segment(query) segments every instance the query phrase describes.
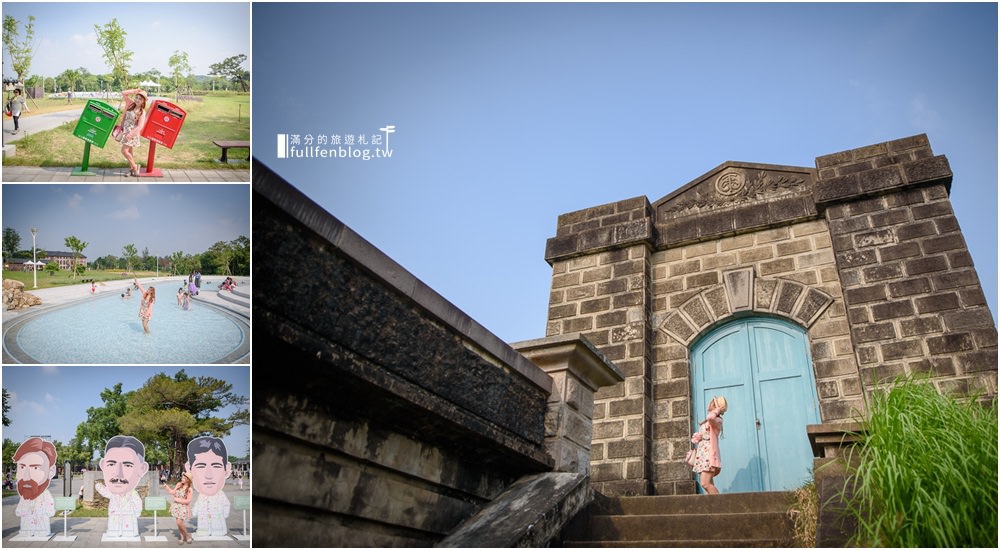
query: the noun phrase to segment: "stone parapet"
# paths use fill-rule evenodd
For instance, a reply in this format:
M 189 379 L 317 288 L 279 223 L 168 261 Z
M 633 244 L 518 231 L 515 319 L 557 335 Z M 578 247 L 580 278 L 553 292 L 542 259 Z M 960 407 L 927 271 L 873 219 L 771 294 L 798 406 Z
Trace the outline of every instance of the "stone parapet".
M 623 375 L 583 336 L 567 335 L 516 343 L 511 345 L 549 375 L 553 381 L 553 389 L 549 399 L 546 415 L 546 448 L 555 461 L 554 470 L 560 472 L 573 472 L 589 476 L 593 429 L 594 395 L 599 388 L 612 385 L 624 380 Z
M 257 367 L 254 374 L 253 437 L 254 468 L 288 475 L 257 476 L 254 487 L 255 543 L 265 546 L 371 547 L 432 546 L 523 477 L 552 470 L 554 461 L 545 448 L 545 414 L 554 383 L 548 375 L 255 160 L 253 185 L 254 287 L 253 314 L 255 344 L 294 368 Z M 288 276 L 288 265 L 298 265 L 295 277 Z
M 921 134 L 909 137 L 853 149 L 815 158 L 819 177 L 814 190 L 816 204 L 822 206 L 922 185 L 943 185 L 946 191 L 950 190 L 952 175 L 948 161 L 944 156 L 934 156 L 926 135 Z
M 552 264 L 557 261 L 608 250 L 613 250 L 641 243 L 651 246 L 655 239 L 652 221 L 652 210 L 646 197 L 638 197 L 561 215 L 558 219 L 556 236 L 547 240 L 545 260 Z

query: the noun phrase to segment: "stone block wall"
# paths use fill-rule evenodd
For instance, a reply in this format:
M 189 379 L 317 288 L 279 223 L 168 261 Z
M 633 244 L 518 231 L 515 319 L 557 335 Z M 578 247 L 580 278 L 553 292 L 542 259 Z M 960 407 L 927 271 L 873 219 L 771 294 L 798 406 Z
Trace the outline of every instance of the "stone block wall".
M 997 331 L 949 199 L 952 176 L 946 157 L 934 155 L 924 134 L 819 157 L 814 168 L 727 162 L 652 204 L 643 196 L 564 214 L 558 218 L 556 235 L 547 242 L 546 259 L 553 268 L 547 336 L 582 333 L 623 370 L 625 381 L 597 393 L 592 464 L 594 489 L 607 495 L 692 493 L 696 488 L 689 469 L 683 462 L 692 423 L 690 349 L 700 336 L 726 321 L 751 315 L 779 317 L 806 328 L 823 423 L 852 422 L 865 414 L 868 393 L 900 374 L 928 374 L 941 392 L 996 396 Z
M 552 470 L 555 463 L 545 447 L 545 418 L 553 384 L 549 376 L 260 164 L 254 166 L 254 303 L 255 345 L 282 359 L 276 366 L 258 365 L 254 372 L 253 435 L 254 469 L 275 473 L 254 478 L 255 543 L 262 546 L 361 547 L 433 546 L 522 477 Z M 288 278 L 287 265 L 299 265 L 297 276 Z
M 560 216 L 557 236 L 549 241 L 546 254 L 554 266 L 546 337 L 580 333 L 597 347 L 623 373 L 624 381 L 601 389 L 595 395 L 593 441 L 591 455 L 591 482 L 597 491 L 609 494 L 649 495 L 652 469 L 651 457 L 653 408 L 652 404 L 651 329 L 648 320 L 652 304 L 649 275 L 653 229 L 650 205 L 644 196 Z
M 949 199 L 952 176 L 946 157 L 934 155 L 924 134 L 816 158 L 820 177 L 815 196 L 828 221 L 840 270 L 863 384 L 869 389 L 902 375 L 919 374 L 932 376 L 940 391 L 947 393 L 996 395 L 997 331 L 977 273 Z
M 660 251 L 653 255 L 654 316 L 651 322 L 657 328 L 654 346 L 653 404 L 655 409 L 653 439 L 654 484 L 656 494 L 690 494 L 696 489 L 689 467 L 683 463 L 692 427 L 690 346 L 700 334 L 723 321 L 745 314 L 777 315 L 795 321 L 808 330 L 822 417 L 828 422 L 845 421 L 865 407 L 850 339 L 850 332 L 826 222 L 819 220 Z M 738 281 L 745 281 L 749 291 L 741 301 Z

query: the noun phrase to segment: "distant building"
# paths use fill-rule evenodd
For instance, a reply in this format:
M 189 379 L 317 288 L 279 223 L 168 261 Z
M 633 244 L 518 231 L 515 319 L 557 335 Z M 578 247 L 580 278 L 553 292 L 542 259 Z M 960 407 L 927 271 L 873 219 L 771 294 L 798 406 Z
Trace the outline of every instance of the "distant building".
M 45 250 L 45 257 L 40 260 L 47 264 L 52 262 L 56 262 L 61 270 L 71 270 L 74 263 L 74 252 L 54 251 Z M 76 260 L 76 264 L 87 266 L 87 257 L 81 254 Z

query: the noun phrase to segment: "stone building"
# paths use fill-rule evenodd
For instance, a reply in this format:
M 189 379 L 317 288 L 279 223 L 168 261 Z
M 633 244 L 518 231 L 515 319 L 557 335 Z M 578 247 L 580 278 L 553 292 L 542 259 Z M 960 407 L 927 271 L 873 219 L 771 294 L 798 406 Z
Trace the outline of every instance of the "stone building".
M 624 373 L 625 380 L 596 394 L 591 465 L 591 486 L 605 495 L 689 494 L 698 490 L 684 459 L 690 435 L 713 395 L 726 395 L 729 404 L 722 444 L 725 468 L 715 482 L 724 493 L 794 489 L 811 476 L 813 457 L 805 426 L 844 424 L 864 417 L 868 395 L 900 375 L 927 375 L 942 393 L 997 395 L 997 330 L 949 198 L 953 175 L 946 157 L 934 154 L 924 134 L 817 157 L 814 168 L 726 162 L 652 204 L 643 196 L 561 215 L 545 253 L 553 273 L 546 337 L 581 333 Z

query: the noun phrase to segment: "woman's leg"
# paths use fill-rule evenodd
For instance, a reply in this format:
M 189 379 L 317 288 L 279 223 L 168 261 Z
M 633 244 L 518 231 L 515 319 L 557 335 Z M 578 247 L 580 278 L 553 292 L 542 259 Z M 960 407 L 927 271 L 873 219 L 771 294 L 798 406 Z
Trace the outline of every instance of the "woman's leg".
M 142 319 L 142 323 L 144 330 L 145 333 L 150 333 L 150 331 L 148 327 L 148 319 Z
M 180 517 L 175 517 L 178 529 L 178 535 L 179 539 L 178 544 L 182 544 L 185 539 L 185 529 L 183 521 Z
M 121 150 L 123 155 L 129 163 L 131 173 L 132 172 L 137 172 L 137 167 L 134 160 L 133 155 L 133 148 L 127 145 L 123 145 Z
M 717 474 L 717 472 L 709 471 L 703 471 L 700 475 L 700 481 L 703 488 L 707 494 L 719 494 L 718 490 L 714 484 L 714 478 Z
M 13 116 L 14 128 L 14 132 L 12 133 L 17 133 L 19 129 L 19 115 L 17 116 Z

